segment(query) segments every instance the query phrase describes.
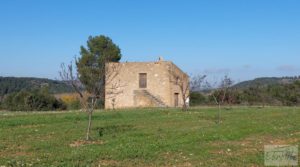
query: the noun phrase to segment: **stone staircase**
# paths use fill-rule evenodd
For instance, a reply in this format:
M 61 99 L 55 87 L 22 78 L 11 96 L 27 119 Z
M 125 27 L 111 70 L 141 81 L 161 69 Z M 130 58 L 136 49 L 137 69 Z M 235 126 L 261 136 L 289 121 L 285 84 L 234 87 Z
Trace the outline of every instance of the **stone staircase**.
M 134 93 L 137 94 L 141 94 L 145 96 L 150 99 L 156 103 L 157 107 L 167 107 L 167 105 L 158 97 L 154 95 L 147 90 L 135 90 Z

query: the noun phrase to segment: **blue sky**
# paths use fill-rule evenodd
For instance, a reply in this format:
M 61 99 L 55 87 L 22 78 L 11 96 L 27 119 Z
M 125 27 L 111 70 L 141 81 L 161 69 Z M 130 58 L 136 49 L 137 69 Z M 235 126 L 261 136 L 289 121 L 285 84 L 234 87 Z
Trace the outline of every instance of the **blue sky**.
M 206 74 L 212 77 L 219 77 L 225 74 L 232 76 L 236 82 L 263 76 L 287 76 L 300 75 L 300 0 L 254 0 L 248 1 L 238 0 L 234 1 L 228 0 L 128 0 L 108 0 L 104 1 L 98 0 L 77 1 L 73 0 L 25 0 L 1 0 L 0 5 L 0 76 L 28 76 L 50 78 L 58 78 L 59 65 L 63 62 L 69 62 L 74 56 L 79 54 L 79 46 L 85 44 L 89 35 L 106 35 L 112 38 L 114 42 L 120 46 L 123 56 L 121 61 L 155 61 L 160 55 L 166 60 L 171 60 L 188 73 L 195 73 Z

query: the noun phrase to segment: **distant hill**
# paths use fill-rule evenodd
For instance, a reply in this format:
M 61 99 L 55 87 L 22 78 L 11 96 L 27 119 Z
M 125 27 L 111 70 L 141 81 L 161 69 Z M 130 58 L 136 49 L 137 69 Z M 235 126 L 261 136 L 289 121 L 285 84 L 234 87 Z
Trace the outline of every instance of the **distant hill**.
M 233 86 L 233 88 L 241 89 L 246 88 L 253 87 L 258 85 L 263 86 L 273 85 L 284 84 L 290 84 L 296 81 L 296 80 L 300 80 L 300 76 L 296 76 L 298 77 L 267 77 L 257 78 L 253 80 L 246 81 L 238 83 Z
M 6 94 L 7 94 L 20 91 L 23 90 L 31 90 L 40 88 L 44 86 L 48 86 L 50 94 L 51 93 L 63 93 L 72 92 L 72 87 L 61 81 L 46 79 L 39 78 L 35 78 L 19 77 L 21 78 L 15 77 L 0 77 L 0 97 Z

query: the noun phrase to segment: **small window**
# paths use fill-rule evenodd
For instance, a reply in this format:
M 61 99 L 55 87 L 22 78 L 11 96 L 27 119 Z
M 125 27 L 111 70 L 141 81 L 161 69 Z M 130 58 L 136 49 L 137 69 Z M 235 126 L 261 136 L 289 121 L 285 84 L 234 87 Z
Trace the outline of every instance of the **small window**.
M 139 76 L 139 88 L 147 88 L 147 73 L 140 73 Z

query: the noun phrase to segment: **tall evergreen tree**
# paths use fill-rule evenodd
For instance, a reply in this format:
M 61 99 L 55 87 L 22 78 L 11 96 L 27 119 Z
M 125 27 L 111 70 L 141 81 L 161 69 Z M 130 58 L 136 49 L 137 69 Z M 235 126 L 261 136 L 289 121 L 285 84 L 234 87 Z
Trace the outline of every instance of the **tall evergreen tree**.
M 105 64 L 108 62 L 118 62 L 121 58 L 121 52 L 119 47 L 115 44 L 113 42 L 110 38 L 102 35 L 94 37 L 90 36 L 87 42 L 87 48 L 81 45 L 80 52 L 81 57 L 76 61 L 77 71 L 79 75 L 79 79 L 81 83 L 85 86 L 85 88 L 88 92 L 92 94 L 96 93 L 95 96 L 103 96 L 104 92 L 105 76 Z M 98 88 L 100 90 L 94 90 Z

